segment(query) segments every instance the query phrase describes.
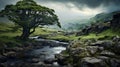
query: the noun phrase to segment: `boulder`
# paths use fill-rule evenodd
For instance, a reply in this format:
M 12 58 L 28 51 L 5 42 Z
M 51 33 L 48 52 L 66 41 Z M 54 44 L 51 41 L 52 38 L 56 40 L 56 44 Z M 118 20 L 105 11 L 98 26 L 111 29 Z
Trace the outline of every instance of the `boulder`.
M 3 63 L 7 61 L 7 57 L 0 55 L 0 63 Z
M 10 60 L 2 64 L 4 67 L 24 67 L 24 62 L 17 60 L 16 60 L 12 59 L 14 60 Z
M 39 61 L 39 59 L 37 58 L 34 58 L 26 60 L 27 62 L 32 63 L 38 63 Z
M 98 51 L 98 46 L 87 46 L 87 48 L 88 52 L 92 55 L 96 54 Z
M 107 57 L 105 56 L 100 56 L 96 57 L 104 61 L 108 64 L 108 67 L 119 67 L 120 65 L 120 59 Z
M 81 60 L 80 67 L 106 67 L 106 66 L 105 62 L 100 59 L 93 57 L 86 57 L 82 59 Z
M 0 62 L 0 67 L 4 67 L 5 66 L 1 63 Z
M 39 62 L 37 63 L 33 63 L 30 65 L 26 67 L 46 67 L 44 63 L 43 62 Z
M 109 48 L 113 47 L 113 42 L 110 40 L 105 40 L 103 41 L 98 41 L 94 43 L 91 44 L 91 46 L 95 46 L 104 47 L 104 49 L 111 49 Z
M 114 55 L 116 54 L 107 50 L 105 50 L 101 52 L 100 55 L 104 56 L 108 56 L 112 57 L 116 56 Z
M 120 59 L 118 59 L 112 58 L 114 59 L 110 59 L 109 63 L 110 67 L 120 67 Z
M 69 56 L 69 55 L 56 54 L 55 56 L 56 60 L 58 63 L 58 64 L 63 65 L 67 65 L 69 63 L 65 62 L 68 60 Z
M 120 55 L 120 42 L 118 42 L 113 46 L 112 51 L 117 54 Z
M 20 47 L 15 47 L 11 48 L 6 48 L 5 51 L 12 51 L 17 52 L 25 50 L 24 49 Z
M 85 51 L 87 49 L 80 47 L 76 48 L 70 48 L 69 50 L 69 54 L 73 55 L 78 54 L 79 54 Z
M 108 62 L 110 58 L 105 56 L 97 56 L 97 58 L 102 60 L 106 62 Z
M 120 37 L 118 36 L 114 36 L 113 39 L 114 42 L 119 42 L 120 41 Z
M 9 51 L 11 52 L 4 53 L 3 55 L 10 58 L 15 58 L 17 53 L 13 51 Z
M 57 59 L 48 58 L 50 59 L 45 59 L 44 62 L 46 64 L 53 64 L 56 60 Z

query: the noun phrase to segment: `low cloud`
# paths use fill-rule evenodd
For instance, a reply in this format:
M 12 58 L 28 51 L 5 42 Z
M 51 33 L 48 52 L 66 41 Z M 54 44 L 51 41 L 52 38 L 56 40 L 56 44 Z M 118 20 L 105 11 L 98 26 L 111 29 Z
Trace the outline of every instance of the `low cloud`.
M 113 11 L 120 10 L 119 6 L 120 8 L 120 0 L 33 0 L 36 1 L 38 4 L 46 6 L 55 10 L 57 15 L 58 15 L 59 18 L 62 23 L 71 21 L 71 20 L 86 19 L 86 18 L 89 19 L 89 18 L 94 16 L 99 13 L 105 12 L 109 12 Z M 15 4 L 17 1 L 21 1 L 19 0 L 0 0 L 0 10 L 1 10 L 6 6 L 4 5 L 11 4 Z

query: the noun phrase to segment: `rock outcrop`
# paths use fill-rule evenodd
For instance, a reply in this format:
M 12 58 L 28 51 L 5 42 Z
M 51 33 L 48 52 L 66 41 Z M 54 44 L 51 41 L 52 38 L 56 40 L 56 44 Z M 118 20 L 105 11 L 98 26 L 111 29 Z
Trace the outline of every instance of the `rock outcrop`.
M 119 67 L 120 65 L 120 43 L 119 39 L 120 37 L 116 36 L 118 37 L 114 37 L 113 40 L 108 40 L 96 41 L 89 43 L 83 41 L 77 40 L 79 41 L 75 41 L 70 45 L 69 45 L 66 51 L 64 51 L 59 55 L 57 55 L 58 63 L 63 64 L 70 64 L 74 66 L 72 67 Z M 66 57 L 67 55 L 67 59 Z
M 120 13 L 114 15 L 112 20 L 111 21 L 111 26 L 113 29 L 117 29 L 115 28 L 119 29 L 120 27 Z
M 97 33 L 95 34 L 100 33 L 110 28 L 110 22 L 106 22 L 108 23 L 101 23 L 91 24 L 91 26 L 88 26 L 83 29 L 75 34 L 78 36 L 83 35 L 86 35 L 90 33 Z

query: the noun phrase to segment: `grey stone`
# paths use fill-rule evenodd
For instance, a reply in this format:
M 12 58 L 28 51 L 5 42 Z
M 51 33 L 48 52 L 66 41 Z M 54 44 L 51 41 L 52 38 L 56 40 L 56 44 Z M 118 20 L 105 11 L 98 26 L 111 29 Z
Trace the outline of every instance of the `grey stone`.
M 81 63 L 80 67 L 106 67 L 106 66 L 105 62 L 100 59 L 98 59 L 94 57 L 86 57 L 82 59 L 81 58 Z
M 89 53 L 93 55 L 97 52 L 98 52 L 98 46 L 87 46 L 87 49 Z
M 107 50 L 103 51 L 99 54 L 101 55 L 106 56 L 111 56 L 111 57 L 115 56 L 115 53 L 111 52 Z

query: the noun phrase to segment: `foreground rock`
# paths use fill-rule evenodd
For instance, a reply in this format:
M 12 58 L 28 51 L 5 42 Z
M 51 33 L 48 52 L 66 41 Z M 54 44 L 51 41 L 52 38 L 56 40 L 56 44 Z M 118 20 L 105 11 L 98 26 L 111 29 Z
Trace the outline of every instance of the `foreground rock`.
M 89 41 L 89 44 L 88 41 L 83 41 L 77 40 L 79 41 L 74 41 L 67 47 L 66 51 L 64 51 L 56 57 L 59 64 L 70 64 L 74 67 L 119 67 L 120 65 L 120 41 L 118 36 L 116 37 L 117 36 L 113 37 L 113 40 L 109 40 L 95 41 Z
M 81 58 L 80 67 L 106 67 L 106 65 L 104 61 L 100 59 L 93 57 L 86 57 L 82 59 Z

